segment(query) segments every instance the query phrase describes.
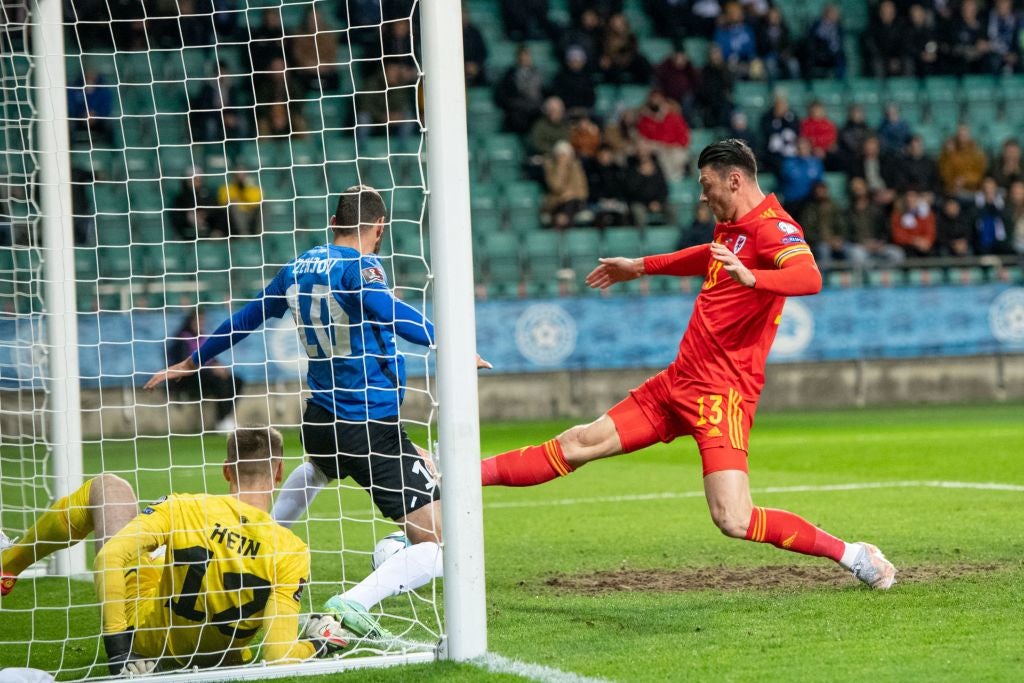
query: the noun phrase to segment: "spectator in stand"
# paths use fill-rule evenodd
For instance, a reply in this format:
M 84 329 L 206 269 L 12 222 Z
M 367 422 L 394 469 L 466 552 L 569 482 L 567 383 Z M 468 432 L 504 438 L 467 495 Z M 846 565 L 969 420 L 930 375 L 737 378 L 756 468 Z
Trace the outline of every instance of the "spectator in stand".
M 93 170 L 71 167 L 71 191 L 73 239 L 74 246 L 96 246 L 96 211 L 93 205 L 94 195 L 92 188 L 96 178 Z M 11 247 L 12 240 L 10 219 L 11 215 L 3 200 L 9 194 L 9 186 L 4 182 L 0 187 L 0 247 Z
M 86 66 L 83 78 L 76 78 L 68 88 L 67 114 L 71 122 L 70 130 L 73 138 L 80 138 L 83 146 L 96 148 L 113 147 L 113 132 L 110 122 L 113 109 L 113 99 L 116 92 L 116 86 L 107 83 L 107 78 L 91 66 Z
M 1006 226 L 1011 236 L 1011 242 L 1015 253 L 1019 256 L 1024 256 L 1024 180 L 1015 180 L 1009 188 L 1009 199 L 1007 206 Z
M 838 142 L 837 153 L 840 166 L 849 173 L 853 170 L 860 155 L 866 139 L 873 134 L 866 122 L 863 108 L 859 105 L 852 105 L 848 108 L 847 119 L 838 135 Z
M 856 258 L 863 253 L 852 248 L 847 239 L 847 228 L 843 212 L 832 198 L 827 184 L 820 181 L 814 184 L 810 198 L 803 205 L 798 214 L 798 221 L 804 228 L 804 237 L 811 247 L 820 268 L 827 270 L 833 266 L 834 261 L 848 262 L 852 266 L 860 268 L 864 265 Z
M 700 75 L 684 50 L 675 50 L 654 69 L 654 79 L 655 87 L 661 91 L 666 97 L 680 104 L 685 118 L 692 119 L 696 111 L 697 96 L 700 89 Z
M 578 156 L 585 165 L 596 155 L 602 143 L 601 128 L 588 116 L 580 116 L 570 123 L 570 135 L 569 140 Z
M 925 151 L 923 140 L 920 136 L 915 135 L 910 140 L 898 162 L 897 180 L 895 184 L 898 191 L 903 192 L 912 187 L 925 188 L 939 188 L 939 182 L 936 162 Z
M 762 59 L 768 79 L 772 81 L 782 79 L 795 79 L 800 77 L 801 69 L 789 29 L 782 16 L 781 11 L 778 7 L 774 6 L 758 21 L 756 39 L 758 53 Z
M 486 64 L 488 56 L 488 48 L 482 32 L 473 22 L 468 8 L 464 5 L 462 11 L 464 72 L 467 86 L 482 86 L 487 84 Z
M 698 95 L 702 108 L 702 119 L 705 126 L 718 127 L 727 125 L 730 113 L 733 107 L 733 92 L 735 85 L 735 76 L 729 69 L 722 56 L 721 50 L 716 44 L 712 43 L 708 47 L 708 60 L 701 74 L 701 88 Z
M 945 65 L 947 72 L 959 75 L 967 73 L 983 73 L 990 69 L 991 46 L 988 40 L 987 27 L 980 21 L 977 0 L 963 0 L 960 6 L 959 16 L 949 22 L 946 37 L 940 48 L 945 56 Z
M 665 177 L 654 156 L 642 146 L 626 170 L 626 194 L 634 225 L 641 229 L 646 227 L 652 214 L 660 216 L 660 223 L 672 222 L 668 214 L 668 187 Z
M 689 4 L 690 14 L 688 18 L 689 34 L 704 37 L 712 37 L 722 11 L 720 0 L 691 0 Z
M 823 182 L 825 173 L 823 161 L 815 154 L 810 142 L 807 138 L 799 137 L 797 144 L 797 153 L 793 156 L 783 158 L 780 174 L 780 191 L 787 205 L 801 207 L 804 201 L 810 197 L 813 188 L 816 183 Z M 797 214 L 801 209 L 797 208 Z
M 685 0 L 644 0 L 644 8 L 650 20 L 650 24 L 658 35 L 670 39 L 673 45 L 678 48 L 682 43 L 683 39 L 692 34 L 689 2 Z
M 375 65 L 355 96 L 355 110 L 357 121 L 356 136 L 358 140 L 364 140 L 372 135 L 392 134 L 401 137 L 408 137 L 418 128 L 416 98 L 416 70 L 401 58 L 383 59 L 383 70 L 379 63 Z
M 761 124 L 761 137 L 765 144 L 766 153 L 770 169 L 777 173 L 785 159 L 796 155 L 800 126 L 800 121 L 796 115 L 790 108 L 785 91 L 777 90 L 773 102 L 772 108 L 764 114 Z
M 811 27 L 806 40 L 805 74 L 811 78 L 837 78 L 842 80 L 845 76 L 844 36 L 838 6 L 830 4 L 823 8 L 821 16 Z
M 579 23 L 582 19 L 583 15 L 587 9 L 593 10 L 598 16 L 601 21 L 605 21 L 614 14 L 622 13 L 624 9 L 624 0 L 569 0 L 569 11 L 571 23 Z
M 581 48 L 573 46 L 569 49 L 563 66 L 553 79 L 549 89 L 550 93 L 560 98 L 571 115 L 578 114 L 587 114 L 592 110 L 596 101 L 596 92 L 592 76 L 587 67 L 587 61 L 586 52 Z
M 649 82 L 651 75 L 651 66 L 639 50 L 638 40 L 624 14 L 614 14 L 607 20 L 602 42 L 602 53 L 599 64 L 607 83 L 632 83 L 643 84 Z
M 676 249 L 680 250 L 692 246 L 706 243 L 709 235 L 714 233 L 716 221 L 710 209 L 706 203 L 701 202 L 697 204 L 692 222 L 681 229 L 677 242 Z
M 967 125 L 960 123 L 953 137 L 946 141 L 938 160 L 938 170 L 945 192 L 960 197 L 971 195 L 980 188 L 988 166 L 987 158 L 983 150 L 976 144 Z
M 592 73 L 598 69 L 601 53 L 603 30 L 602 18 L 594 8 L 587 8 L 582 11 L 578 22 L 565 29 L 561 34 L 556 45 L 556 49 L 559 55 L 567 56 L 571 48 L 578 48 L 583 50 L 586 56 L 587 69 Z
M 721 48 L 724 59 L 736 76 L 740 78 L 756 77 L 764 71 L 757 58 L 756 43 L 753 30 L 745 19 L 743 9 L 738 1 L 734 0 L 724 5 L 722 17 L 712 39 Z
M 679 110 L 679 106 L 669 100 L 657 89 L 651 91 L 645 104 L 638 112 L 637 123 L 637 132 L 641 138 L 649 141 L 665 175 L 669 181 L 675 181 L 683 177 L 689 160 L 688 148 L 690 140 L 690 133 L 688 125 Z
M 288 69 L 300 85 L 303 94 L 310 92 L 317 94 L 329 91 L 337 90 L 339 84 L 338 67 L 338 32 L 332 29 L 315 5 L 309 4 L 297 33 L 288 37 L 286 43 Z
M 517 41 L 547 39 L 551 33 L 551 25 L 548 19 L 549 7 L 549 0 L 501 0 L 501 12 L 505 29 L 505 34 L 510 40 Z
M 730 118 L 728 137 L 730 138 L 743 140 L 752 149 L 758 149 L 758 142 L 754 132 L 749 126 L 747 115 L 743 112 L 738 110 L 733 112 Z
M 1006 217 L 1006 204 L 1003 192 L 992 177 L 987 177 L 983 180 L 981 188 L 975 195 L 975 226 L 973 244 L 975 255 L 1004 255 L 1013 253 L 1012 236 L 1007 228 Z
M 264 118 L 269 116 L 269 108 L 276 104 L 284 104 L 288 106 L 293 125 L 305 130 L 304 117 L 302 111 L 301 86 L 295 79 L 290 70 L 285 70 L 285 59 L 275 59 L 268 66 L 265 72 L 254 74 L 253 85 L 257 103 L 256 114 L 257 118 Z
M 1012 0 L 995 0 L 988 17 L 987 34 L 991 49 L 990 56 L 990 68 L 993 73 L 1012 73 L 1020 69 L 1019 37 L 1022 27 L 1020 18 L 1014 9 Z
M 896 3 L 891 0 L 884 0 L 877 6 L 877 12 L 872 18 L 862 37 L 862 47 L 866 72 L 877 78 L 913 74 L 913 60 L 908 48 L 906 28 L 903 22 L 897 15 Z
M 220 205 L 217 198 L 204 183 L 204 177 L 200 169 L 193 169 L 187 178 L 182 179 L 180 189 L 173 202 L 170 213 L 170 224 L 178 240 L 192 241 L 197 238 L 220 237 L 227 237 L 227 218 L 225 209 Z
M 288 109 L 285 104 L 275 104 L 261 108 L 261 117 L 257 122 L 257 130 L 260 137 L 289 137 L 293 135 L 300 136 L 304 135 L 307 131 L 293 128 Z
M 527 45 L 521 45 L 516 52 L 516 64 L 508 69 L 497 86 L 495 94 L 496 103 L 504 112 L 503 128 L 507 131 L 520 134 L 526 133 L 538 116 L 543 99 L 543 76 L 534 64 L 530 50 Z
M 626 172 L 624 167 L 616 161 L 613 151 L 608 145 L 601 145 L 595 158 L 585 165 L 589 194 L 589 208 L 595 214 L 594 227 L 602 228 L 625 223 L 629 212 L 626 196 Z
M 253 116 L 252 83 L 248 78 L 242 78 L 228 73 L 226 64 L 219 63 L 219 75 L 215 83 L 207 80 L 193 99 L 189 103 L 189 126 L 193 142 L 219 142 L 252 137 L 254 128 Z
M 878 138 L 872 135 L 865 139 L 862 149 L 861 154 L 855 162 L 850 175 L 864 178 L 875 202 L 884 207 L 890 206 L 896 198 L 894 187 L 896 183 L 896 165 L 888 155 L 883 155 Z
M 409 17 L 410 11 L 403 11 L 401 14 L 385 22 L 381 28 L 379 45 L 375 45 L 364 57 L 381 57 L 394 59 L 415 70 L 417 66 L 415 55 L 416 48 L 412 34 L 412 21 Z
M 898 263 L 905 258 L 903 250 L 889 242 L 890 232 L 886 215 L 880 205 L 874 201 L 866 181 L 860 177 L 852 177 L 849 184 L 850 199 L 847 214 L 849 235 L 852 242 L 866 254 L 865 261 L 868 266 L 877 263 Z
M 878 135 L 884 154 L 895 154 L 900 152 L 908 145 L 913 134 L 909 123 L 901 117 L 899 106 L 894 103 L 888 103 L 885 108 L 884 118 L 878 130 Z
M 183 377 L 177 381 L 169 383 L 169 389 L 175 401 L 213 401 L 215 406 L 215 430 L 225 432 L 233 431 L 236 427 L 234 416 L 235 404 L 245 384 L 229 368 L 215 360 L 207 363 L 197 372 Z M 204 316 L 198 309 L 194 309 L 184 320 L 178 332 L 167 341 L 167 359 L 187 358 L 200 347 L 204 340 L 202 329 Z
M 260 187 L 254 182 L 249 173 L 243 170 L 237 170 L 231 173 L 230 181 L 225 185 L 221 187 L 218 193 L 218 204 L 227 207 L 228 221 L 228 234 L 232 236 L 243 235 L 259 235 L 262 231 L 261 211 L 262 193 Z
M 611 118 L 605 126 L 603 133 L 603 140 L 612 150 L 617 160 L 621 163 L 631 155 L 635 153 L 636 143 L 639 137 L 636 132 L 637 110 L 627 108 L 621 110 L 618 117 Z
M 177 5 L 180 16 L 177 19 L 177 27 L 180 32 L 180 43 L 182 47 L 214 46 L 213 3 L 209 0 L 178 0 Z
M 810 104 L 807 117 L 800 123 L 800 136 L 809 140 L 814 153 L 819 158 L 823 160 L 835 154 L 837 147 L 838 134 L 836 126 L 827 116 L 826 109 L 822 103 L 816 100 Z
M 919 78 L 937 73 L 940 67 L 940 47 L 935 26 L 929 14 L 923 6 L 916 2 L 909 7 L 909 23 L 905 37 L 907 49 L 914 66 L 914 72 Z
M 545 100 L 543 106 L 543 116 L 536 121 L 531 128 L 527 140 L 528 152 L 533 155 L 546 155 L 552 152 L 557 142 L 567 140 L 570 136 L 570 127 L 565 115 L 565 106 L 561 99 L 555 95 Z
M 915 190 L 909 190 L 894 202 L 891 219 L 892 242 L 902 248 L 909 257 L 926 257 L 932 255 L 936 240 L 936 219 L 930 204 L 925 195 Z
M 545 183 L 548 191 L 544 198 L 543 211 L 547 214 L 550 226 L 559 229 L 565 229 L 572 225 L 578 213 L 584 209 L 588 198 L 588 187 L 585 173 L 569 142 L 561 139 L 554 147 L 551 153 L 547 155 L 543 163 Z
M 992 174 L 1000 188 L 1009 188 L 1013 183 L 1024 179 L 1024 166 L 1022 166 L 1022 152 L 1020 144 L 1016 139 L 1011 138 L 1004 141 L 1000 154 Z
M 267 71 L 275 60 L 284 60 L 285 55 L 284 38 L 284 32 L 279 7 L 264 9 L 261 15 L 261 24 L 251 35 L 251 39 L 248 45 L 249 57 L 253 72 Z
M 936 219 L 937 241 L 937 248 L 940 255 L 945 256 L 967 256 L 971 254 L 971 242 L 973 235 L 973 224 L 968 214 L 963 208 L 959 200 L 954 197 L 942 197 L 937 203 L 939 207 L 939 212 Z

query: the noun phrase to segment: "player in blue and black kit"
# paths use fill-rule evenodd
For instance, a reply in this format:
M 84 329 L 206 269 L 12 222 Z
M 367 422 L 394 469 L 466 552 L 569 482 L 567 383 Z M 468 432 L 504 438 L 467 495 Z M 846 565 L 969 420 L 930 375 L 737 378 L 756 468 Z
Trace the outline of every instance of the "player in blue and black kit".
M 366 489 L 382 514 L 400 524 L 412 545 L 378 566 L 373 573 L 350 590 L 329 600 L 326 608 L 358 636 L 389 637 L 367 610 L 384 598 L 416 588 L 442 575 L 440 494 L 428 455 L 412 444 L 399 421 L 399 408 L 404 397 L 405 362 L 396 349 L 395 336 L 429 347 L 435 338 L 433 324 L 418 311 L 393 296 L 377 254 L 385 230 L 386 214 L 383 200 L 374 189 L 356 185 L 343 192 L 332 220 L 333 244 L 312 248 L 283 267 L 260 295 L 226 321 L 188 358 L 151 377 L 147 389 L 192 373 L 272 318 L 291 312 L 309 358 L 307 381 L 312 394 L 303 416 L 302 441 L 309 460 L 288 475 L 271 515 L 285 527 L 301 517 L 316 494 L 331 481 L 350 476 Z

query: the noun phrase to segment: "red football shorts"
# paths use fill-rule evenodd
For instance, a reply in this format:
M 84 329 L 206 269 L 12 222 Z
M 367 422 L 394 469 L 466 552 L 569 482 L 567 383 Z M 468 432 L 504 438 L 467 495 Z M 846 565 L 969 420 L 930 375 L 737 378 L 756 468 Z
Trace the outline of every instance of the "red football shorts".
M 700 448 L 704 475 L 723 470 L 747 470 L 747 445 L 755 404 L 750 404 L 733 388 L 676 378 L 671 366 L 630 392 L 629 396 L 607 412 L 616 427 L 624 452 L 632 452 L 659 442 L 668 443 L 683 435 L 692 435 Z

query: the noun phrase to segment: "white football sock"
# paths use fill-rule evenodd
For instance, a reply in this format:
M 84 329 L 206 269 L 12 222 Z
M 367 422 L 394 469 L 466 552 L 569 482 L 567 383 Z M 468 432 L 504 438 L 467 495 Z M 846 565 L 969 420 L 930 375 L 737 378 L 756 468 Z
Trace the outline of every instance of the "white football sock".
M 861 550 L 861 545 L 858 543 L 845 543 L 845 547 L 843 555 L 839 562 L 841 566 L 848 570 L 850 570 Z
M 282 486 L 271 512 L 272 518 L 284 527 L 289 528 L 304 514 L 315 497 L 330 481 L 327 476 L 310 462 L 305 462 L 292 472 Z
M 443 572 L 442 550 L 438 544 L 431 542 L 425 542 L 410 546 L 392 555 L 374 571 L 353 588 L 342 594 L 343 598 L 353 600 L 367 609 L 372 608 L 383 599 L 419 588 L 434 579 L 442 576 Z

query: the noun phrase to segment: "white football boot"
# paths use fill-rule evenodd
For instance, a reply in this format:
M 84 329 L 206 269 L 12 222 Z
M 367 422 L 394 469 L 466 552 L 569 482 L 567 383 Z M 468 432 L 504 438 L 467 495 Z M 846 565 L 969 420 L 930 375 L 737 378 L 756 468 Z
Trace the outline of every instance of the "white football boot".
M 861 547 L 849 569 L 855 577 L 872 588 L 879 590 L 887 590 L 894 584 L 897 571 L 893 564 L 887 560 L 882 552 L 874 545 L 862 542 L 853 544 Z

